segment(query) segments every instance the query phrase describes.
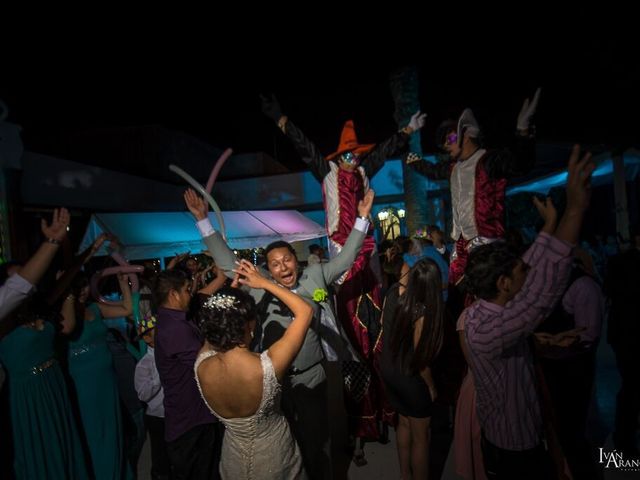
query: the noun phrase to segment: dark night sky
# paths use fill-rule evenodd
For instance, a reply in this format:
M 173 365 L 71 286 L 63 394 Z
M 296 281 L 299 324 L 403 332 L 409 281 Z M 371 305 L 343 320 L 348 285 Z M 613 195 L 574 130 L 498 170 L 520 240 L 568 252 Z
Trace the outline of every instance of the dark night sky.
M 137 45 L 111 54 L 77 55 L 71 60 L 61 54 L 27 62 L 14 69 L 8 68 L 0 85 L 0 95 L 10 107 L 9 121 L 22 125 L 25 148 L 45 153 L 55 136 L 83 129 L 153 124 L 183 131 L 219 147 L 232 146 L 236 152 L 265 151 L 295 170 L 304 166 L 260 111 L 259 92 L 275 91 L 285 112 L 327 153 L 335 150 L 343 121 L 353 117 L 361 142 L 376 142 L 394 132 L 393 103 L 388 85 L 389 73 L 402 64 L 413 63 L 419 68 L 421 107 L 429 115 L 422 143 L 426 151 L 433 150 L 433 131 L 443 118 L 456 115 L 466 106 L 472 107 L 486 133 L 488 144 L 499 145 L 514 130 L 516 117 L 524 97 L 531 95 L 539 84 L 543 89 L 536 120 L 540 142 L 575 142 L 618 147 L 639 146 L 640 70 L 638 40 L 629 35 L 569 35 L 561 40 L 545 39 L 543 30 L 534 37 L 524 39 L 507 35 L 496 39 L 466 38 L 435 43 L 424 38 L 424 48 L 414 41 L 415 50 L 401 59 L 392 45 L 340 52 L 332 46 L 314 46 L 304 55 L 295 55 L 285 47 L 262 46 L 223 56 Z

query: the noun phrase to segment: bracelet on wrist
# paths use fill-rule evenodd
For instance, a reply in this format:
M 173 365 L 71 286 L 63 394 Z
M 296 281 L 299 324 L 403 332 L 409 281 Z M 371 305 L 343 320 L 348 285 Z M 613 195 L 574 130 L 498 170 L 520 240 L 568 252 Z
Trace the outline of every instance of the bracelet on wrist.
M 45 242 L 56 245 L 60 245 L 61 243 L 61 241 L 57 239 L 53 238 L 46 238 Z
M 365 221 L 369 222 L 369 217 L 367 216 L 358 215 L 357 218 L 361 219 Z

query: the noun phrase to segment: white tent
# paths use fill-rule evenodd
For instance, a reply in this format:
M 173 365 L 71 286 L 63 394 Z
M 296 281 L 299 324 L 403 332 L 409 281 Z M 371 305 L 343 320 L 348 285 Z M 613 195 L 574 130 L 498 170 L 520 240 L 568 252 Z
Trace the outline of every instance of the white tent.
M 80 246 L 81 251 L 88 247 L 103 231 L 117 236 L 124 249 L 121 253 L 129 260 L 169 257 L 185 251 L 200 252 L 205 248 L 191 214 L 184 212 L 175 212 L 157 213 L 109 213 L 92 215 Z M 223 212 L 227 235 L 227 241 L 231 248 L 240 249 L 263 247 L 273 241 L 280 240 L 291 242 L 313 239 L 326 235 L 324 228 L 295 210 L 277 210 L 275 211 L 243 211 Z M 218 228 L 214 213 L 209 213 L 214 228 Z M 107 250 L 103 247 L 96 255 L 108 255 Z

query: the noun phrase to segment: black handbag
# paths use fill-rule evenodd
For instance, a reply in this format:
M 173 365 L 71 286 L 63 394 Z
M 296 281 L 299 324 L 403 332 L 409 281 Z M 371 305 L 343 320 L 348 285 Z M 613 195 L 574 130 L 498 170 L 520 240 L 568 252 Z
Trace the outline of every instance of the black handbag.
M 342 362 L 341 366 L 342 370 L 344 389 L 347 395 L 355 402 L 360 402 L 368 390 L 371 380 L 371 373 L 365 364 L 354 360 L 348 360 Z

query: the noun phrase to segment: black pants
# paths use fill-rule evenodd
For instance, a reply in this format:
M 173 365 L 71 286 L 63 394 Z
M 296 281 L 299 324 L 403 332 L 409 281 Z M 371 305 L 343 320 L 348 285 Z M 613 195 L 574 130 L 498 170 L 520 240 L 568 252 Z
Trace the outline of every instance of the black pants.
M 294 437 L 299 445 L 305 470 L 309 478 L 313 480 L 330 479 L 332 475 L 332 469 L 330 457 L 330 434 L 328 412 L 327 381 L 325 380 L 314 388 L 307 388 L 302 385 L 285 388 L 282 395 L 281 406 L 284 414 L 288 421 Z
M 514 451 L 502 449 L 490 443 L 483 435 L 481 441 L 481 447 L 483 456 L 484 466 L 488 479 L 493 480 L 547 480 L 554 479 L 555 475 L 552 468 L 550 457 L 541 444 L 531 449 L 520 451 Z
M 638 417 L 640 413 L 640 376 L 638 372 L 638 365 L 640 365 L 640 350 L 638 345 L 614 345 L 617 365 L 621 378 L 621 387 L 617 396 L 614 433 L 613 438 L 616 448 L 633 452 L 636 447 L 636 434 L 638 430 Z
M 555 425 L 559 441 L 572 473 L 575 480 L 590 479 L 595 478 L 597 474 L 597 468 L 595 463 L 596 455 L 586 437 L 586 427 L 595 373 L 595 351 L 561 359 L 541 359 L 540 362 L 549 391 L 554 412 Z
M 220 424 L 216 422 L 197 426 L 185 433 L 177 439 L 167 443 L 167 449 L 172 468 L 172 479 L 177 480 L 211 480 L 220 478 L 219 471 L 220 452 L 222 441 L 222 433 Z
M 151 476 L 152 480 L 167 480 L 171 479 L 171 466 L 167 450 L 167 446 L 164 437 L 164 418 L 147 415 L 145 415 L 144 420 L 145 425 L 149 434 L 151 451 Z

